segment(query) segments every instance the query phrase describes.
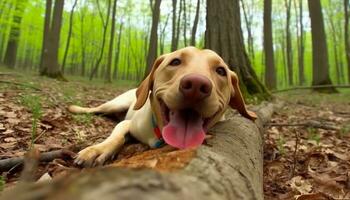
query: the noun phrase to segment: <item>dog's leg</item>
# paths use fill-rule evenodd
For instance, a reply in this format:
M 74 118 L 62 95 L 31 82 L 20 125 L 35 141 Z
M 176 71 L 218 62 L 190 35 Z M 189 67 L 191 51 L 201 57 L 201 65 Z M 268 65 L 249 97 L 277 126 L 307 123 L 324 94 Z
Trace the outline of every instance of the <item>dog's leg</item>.
M 91 108 L 76 106 L 78 105 L 73 105 L 69 106 L 68 110 L 73 113 L 78 113 L 76 114 L 83 113 L 95 113 L 108 114 L 117 113 L 125 111 L 129 110 L 128 109 L 136 98 L 135 94 L 136 90 L 132 89 L 118 96 L 112 100 L 105 103 L 99 106 Z
M 116 125 L 116 126 L 113 130 L 111 135 L 105 140 L 101 143 L 88 147 L 79 152 L 77 158 L 75 159 L 75 163 L 82 166 L 87 167 L 95 166 L 104 164 L 104 162 L 112 157 L 119 151 L 120 147 L 122 147 L 125 142 L 125 135 L 129 132 L 130 126 L 130 120 L 125 120 Z

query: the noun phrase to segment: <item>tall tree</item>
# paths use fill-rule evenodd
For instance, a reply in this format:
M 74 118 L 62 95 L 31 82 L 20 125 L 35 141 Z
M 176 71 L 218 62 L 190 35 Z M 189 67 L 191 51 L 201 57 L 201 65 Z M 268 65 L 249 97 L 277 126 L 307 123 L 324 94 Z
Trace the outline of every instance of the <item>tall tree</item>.
M 183 36 L 184 46 L 187 46 L 187 19 L 186 0 L 182 0 L 183 6 Z
M 101 48 L 100 52 L 95 65 L 92 69 L 89 79 L 92 80 L 93 78 L 96 74 L 98 70 L 102 60 L 104 52 L 106 40 L 107 31 L 109 22 L 111 4 L 111 0 L 108 0 L 107 11 L 106 18 L 104 21 L 103 12 L 101 9 L 99 2 L 99 0 L 96 0 L 96 2 L 99 14 L 102 21 L 103 29 L 103 34 Z
M 117 0 L 114 0 L 113 4 L 112 13 L 112 17 L 110 39 L 109 49 L 108 58 L 107 69 L 105 75 L 105 81 L 110 83 L 111 81 L 112 83 L 111 74 L 112 66 L 113 50 L 114 46 L 115 28 L 115 20 L 116 22 L 115 18 L 116 14 Z
M 165 45 L 166 31 L 166 27 L 167 27 L 170 16 L 170 14 L 168 14 L 165 21 L 164 25 L 161 29 L 159 43 L 160 41 L 160 54 L 163 54 L 165 50 Z
M 192 29 L 191 40 L 191 45 L 194 46 L 196 45 L 196 36 L 199 19 L 200 5 L 200 0 L 197 0 L 196 11 L 194 20 Z
M 61 29 L 62 17 L 64 5 L 64 0 L 55 0 L 53 11 L 52 20 L 50 15 L 51 9 L 47 10 L 45 16 L 45 27 L 44 29 L 48 28 L 48 32 L 44 31 L 44 44 L 43 48 L 45 48 L 42 57 L 42 67 L 40 70 L 40 75 L 42 75 L 63 80 L 65 80 L 60 70 L 58 59 L 58 55 L 60 35 Z M 50 2 L 52 1 L 48 0 L 46 7 L 51 7 Z M 50 27 L 46 27 L 47 24 Z M 46 37 L 45 34 L 49 34 Z
M 47 62 L 43 60 L 47 58 L 48 48 L 49 48 L 48 43 L 49 45 L 48 37 L 50 33 L 50 27 L 52 8 L 52 0 L 46 0 L 45 18 L 44 23 L 44 27 L 42 44 L 41 53 L 40 63 L 40 67 L 39 69 L 40 73 L 44 72 L 44 62 Z
M 177 49 L 177 45 L 176 41 L 177 41 L 176 37 L 177 31 L 177 19 L 176 15 L 177 11 L 177 0 L 172 0 L 172 7 L 173 5 L 172 12 L 172 34 L 171 47 L 171 51 L 175 51 Z
M 312 85 L 332 85 L 332 82 L 330 78 L 329 71 L 329 67 L 328 54 L 324 24 L 321 4 L 320 0 L 308 0 L 308 4 L 310 17 L 311 21 L 312 46 L 312 58 L 313 62 Z M 315 89 L 322 92 L 336 92 L 335 88 L 332 87 L 324 89 Z
M 245 95 L 255 95 L 261 99 L 265 99 L 271 97 L 268 91 L 258 79 L 255 72 L 252 67 L 249 59 L 245 50 L 241 25 L 239 0 L 220 0 L 220 4 L 215 0 L 207 0 L 206 32 L 205 35 L 205 47 L 217 52 L 232 69 L 236 72 L 240 79 L 240 84 L 242 91 Z
M 160 10 L 161 0 L 155 0 L 155 2 L 153 6 L 152 7 L 152 23 L 150 39 L 148 52 L 147 61 L 146 75 L 148 74 L 157 56 L 158 38 L 158 27 L 160 15 Z
M 8 41 L 4 59 L 4 64 L 11 68 L 14 68 L 16 63 L 17 52 L 19 40 L 20 32 L 20 27 L 25 7 L 26 1 L 27 0 L 18 0 L 16 1 L 15 2 L 15 10 L 13 16 L 10 32 L 10 35 Z
M 77 1 L 79 0 L 75 0 L 70 13 L 69 23 L 69 27 L 67 39 L 65 50 L 64 54 L 63 61 L 61 69 L 62 73 L 64 73 L 66 62 L 67 57 L 69 49 L 71 38 L 73 27 L 74 11 L 77 4 Z
M 250 14 L 248 14 L 248 12 L 245 0 L 241 0 L 241 2 L 243 13 L 244 18 L 247 31 L 248 35 L 247 40 L 248 46 L 248 50 L 249 54 L 254 61 L 255 56 L 254 49 L 254 43 L 252 31 L 252 15 Z
M 292 43 L 290 27 L 291 15 L 291 4 L 292 0 L 285 0 L 286 14 L 286 55 L 287 59 L 288 75 L 288 81 L 289 85 L 293 85 L 293 56 Z
M 264 41 L 265 61 L 265 82 L 266 86 L 270 89 L 275 89 L 276 87 L 276 74 L 274 60 L 273 42 L 272 27 L 271 17 L 272 7 L 272 0 L 264 0 Z
M 349 12 L 349 6 L 350 8 L 349 0 L 344 0 L 344 13 L 345 17 L 344 28 L 344 35 L 346 52 L 346 56 L 348 72 L 348 83 L 350 83 L 350 43 L 349 26 L 350 15 Z
M 116 53 L 114 63 L 113 78 L 116 79 L 118 74 L 119 63 L 120 51 L 121 42 L 123 27 L 123 22 L 121 22 L 119 28 L 117 44 Z
M 299 85 L 303 85 L 305 81 L 304 65 L 304 61 L 305 43 L 305 39 L 304 35 L 305 35 L 304 31 L 303 18 L 303 0 L 299 0 L 299 6 L 298 23 L 296 27 L 298 27 L 298 35 L 297 39 L 298 45 L 298 63 L 299 81 Z

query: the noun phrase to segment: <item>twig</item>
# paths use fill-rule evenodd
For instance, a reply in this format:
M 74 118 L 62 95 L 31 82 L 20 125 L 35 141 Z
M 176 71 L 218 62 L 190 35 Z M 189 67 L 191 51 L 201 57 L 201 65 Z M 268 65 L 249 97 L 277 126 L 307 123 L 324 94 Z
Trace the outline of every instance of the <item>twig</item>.
M 275 90 L 271 92 L 273 93 L 277 93 L 289 91 L 293 90 L 306 89 L 313 89 L 330 88 L 350 88 L 350 85 L 318 85 L 314 86 L 299 86 L 291 88 L 282 89 L 280 90 Z
M 41 89 L 31 85 L 21 83 L 17 82 L 9 81 L 0 80 L 0 83 L 4 83 L 9 84 L 16 85 L 29 88 L 33 89 L 37 91 L 42 91 Z
M 46 133 L 46 130 L 43 130 L 33 141 L 34 144 L 40 137 Z
M 335 126 L 324 124 L 323 124 L 320 122 L 312 120 L 311 120 L 304 123 L 289 124 L 287 123 L 270 123 L 266 126 L 280 126 L 278 127 L 287 126 L 298 126 L 309 127 L 318 128 L 326 130 L 340 130 L 340 128 Z
M 298 131 L 294 131 L 295 133 L 295 149 L 293 155 L 293 163 L 292 174 L 291 178 L 294 177 L 296 171 L 297 159 L 297 155 L 299 143 L 299 136 Z
M 75 155 L 75 153 L 67 149 L 63 149 L 59 150 L 56 150 L 40 154 L 39 158 L 39 162 L 49 162 L 55 159 L 60 158 L 73 158 Z M 17 157 L 4 159 L 0 160 L 0 171 L 6 171 L 10 169 L 15 166 L 19 166 L 23 165 L 24 161 L 24 157 L 22 155 L 21 157 Z

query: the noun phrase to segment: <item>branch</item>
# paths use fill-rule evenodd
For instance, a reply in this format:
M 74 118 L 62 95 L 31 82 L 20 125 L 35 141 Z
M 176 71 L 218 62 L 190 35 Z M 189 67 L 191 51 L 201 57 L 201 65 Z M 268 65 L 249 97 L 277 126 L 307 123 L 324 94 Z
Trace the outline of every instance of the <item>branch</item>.
M 73 158 L 75 155 L 75 153 L 67 149 L 63 149 L 59 150 L 56 150 L 48 152 L 42 153 L 40 154 L 39 158 L 39 162 L 49 162 L 55 159 L 60 158 Z M 0 171 L 6 171 L 19 166 L 23 165 L 25 157 L 23 156 L 19 157 L 16 157 L 4 159 L 0 160 Z

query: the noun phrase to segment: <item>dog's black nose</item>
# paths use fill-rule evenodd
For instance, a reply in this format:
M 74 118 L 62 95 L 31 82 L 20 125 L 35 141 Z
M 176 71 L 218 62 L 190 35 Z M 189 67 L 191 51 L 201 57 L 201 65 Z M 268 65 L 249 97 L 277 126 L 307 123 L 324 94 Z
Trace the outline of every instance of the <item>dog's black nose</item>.
M 212 90 L 212 84 L 210 80 L 206 77 L 202 75 L 194 74 L 188 74 L 190 75 L 186 75 L 181 79 L 179 89 L 180 91 L 186 99 L 187 100 L 194 101 L 198 101 L 202 100 L 210 95 Z

